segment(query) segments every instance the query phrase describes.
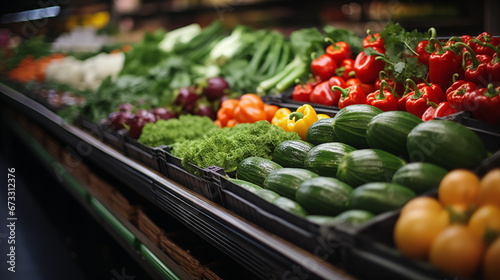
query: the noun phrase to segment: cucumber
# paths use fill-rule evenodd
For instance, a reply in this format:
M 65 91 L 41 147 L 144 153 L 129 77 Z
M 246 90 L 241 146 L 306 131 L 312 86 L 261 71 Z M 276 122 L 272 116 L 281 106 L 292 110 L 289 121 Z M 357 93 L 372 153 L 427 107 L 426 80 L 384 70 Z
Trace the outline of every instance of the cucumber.
M 392 183 L 396 183 L 406 187 L 412 190 L 417 194 L 421 194 L 432 189 L 437 189 L 443 177 L 447 174 L 447 170 L 434 164 L 422 162 L 412 162 L 414 163 L 409 163 L 403 166 L 396 171 L 392 179 Z
M 265 179 L 270 172 L 274 170 L 282 168 L 282 166 L 272 160 L 260 157 L 249 157 L 241 161 L 237 168 L 236 175 L 236 179 L 244 180 L 255 184 L 262 187 Z
M 336 177 L 337 171 L 338 166 L 342 157 L 346 154 L 352 151 L 356 150 L 356 148 L 346 144 L 338 142 L 331 143 L 326 143 L 320 144 L 314 147 L 309 151 L 304 160 L 304 168 L 316 173 L 321 176 L 332 177 Z
M 279 164 L 283 167 L 302 168 L 304 167 L 304 159 L 309 151 L 314 147 L 314 145 L 305 141 L 299 140 L 285 140 L 276 146 L 272 154 L 272 160 Z
M 263 188 L 253 183 L 243 180 L 232 178 L 228 178 L 227 180 L 247 190 L 248 191 L 253 193 L 258 190 L 263 189 Z
M 395 155 L 407 157 L 406 139 L 411 130 L 419 124 L 423 122 L 420 118 L 410 113 L 403 111 L 388 111 L 377 115 L 372 118 L 368 125 L 366 133 L 366 139 L 370 147 L 373 148 L 384 150 Z
M 308 215 L 308 213 L 303 207 L 293 200 L 290 199 L 285 197 L 280 197 L 271 202 L 275 205 L 287 211 L 300 216 L 304 217 Z
M 365 210 L 375 214 L 379 214 L 388 211 L 397 209 L 403 206 L 407 202 L 417 195 L 411 190 L 398 184 L 383 182 L 373 182 L 371 183 L 364 184 L 353 190 L 350 200 L 350 208 L 356 209 Z
M 254 194 L 271 203 L 278 198 L 281 197 L 279 194 L 273 191 L 265 189 L 255 190 Z
M 383 112 L 383 111 L 373 106 L 364 104 L 355 104 L 343 108 L 333 117 L 333 129 L 335 135 L 339 141 L 347 144 L 359 149 L 365 148 L 369 148 L 366 138 L 366 132 L 368 124 L 373 117 Z
M 281 168 L 270 172 L 266 178 L 263 185 L 265 189 L 271 190 L 285 197 L 295 200 L 295 194 L 301 183 L 306 180 L 315 177 L 320 176 L 311 171 L 301 168 Z
M 376 149 L 362 149 L 347 153 L 341 160 L 337 170 L 337 179 L 342 181 L 355 188 L 363 184 L 371 182 L 391 182 L 394 173 L 405 164 L 404 160 L 394 155 L 382 150 Z
M 326 215 L 334 216 L 348 209 L 349 198 L 353 190 L 353 188 L 346 184 L 334 178 L 320 176 L 309 179 L 301 183 L 295 194 L 295 200 L 311 214 Z
M 345 211 L 341 213 L 335 217 L 335 223 L 342 222 L 344 222 L 350 225 L 355 225 L 369 220 L 374 217 L 374 214 L 368 211 L 359 209 L 351 209 Z
M 484 144 L 475 132 L 459 123 L 446 120 L 430 120 L 422 123 L 416 126 L 409 134 L 407 140 L 407 149 L 410 160 L 417 162 L 427 162 L 435 164 L 448 170 L 460 168 L 472 169 L 478 166 L 480 162 L 487 157 L 487 151 Z
M 306 141 L 314 145 L 318 145 L 323 143 L 336 142 L 337 140 L 333 130 L 333 118 L 323 118 L 313 123 L 308 129 L 306 135 Z

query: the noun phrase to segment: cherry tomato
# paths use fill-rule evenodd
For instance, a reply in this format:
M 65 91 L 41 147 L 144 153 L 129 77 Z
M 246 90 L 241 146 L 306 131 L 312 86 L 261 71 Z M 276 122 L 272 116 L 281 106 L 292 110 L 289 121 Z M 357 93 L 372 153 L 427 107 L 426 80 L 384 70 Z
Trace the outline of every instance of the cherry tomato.
M 486 173 L 486 175 L 481 179 L 477 199 L 478 205 L 494 204 L 500 207 L 500 168 L 495 168 Z
M 464 225 L 455 224 L 448 227 L 436 237 L 431 246 L 429 259 L 432 265 L 439 269 L 454 275 L 465 277 L 471 277 L 477 272 L 481 264 L 482 257 L 485 249 L 483 242 Z
M 394 232 L 394 240 L 396 247 L 403 255 L 417 259 L 425 260 L 428 256 L 431 245 L 434 240 L 449 224 L 448 212 L 443 210 L 439 212 L 419 209 L 405 213 L 405 215 L 399 217 L 395 225 Z
M 500 279 L 500 238 L 497 238 L 487 249 L 484 256 L 483 267 L 482 266 L 483 278 L 485 280 L 496 280 Z
M 477 175 L 470 170 L 462 169 L 456 169 L 449 172 L 445 175 L 440 183 L 438 190 L 439 201 L 445 206 L 449 204 L 463 204 L 471 206 L 476 202 L 477 195 L 479 187 L 479 179 Z

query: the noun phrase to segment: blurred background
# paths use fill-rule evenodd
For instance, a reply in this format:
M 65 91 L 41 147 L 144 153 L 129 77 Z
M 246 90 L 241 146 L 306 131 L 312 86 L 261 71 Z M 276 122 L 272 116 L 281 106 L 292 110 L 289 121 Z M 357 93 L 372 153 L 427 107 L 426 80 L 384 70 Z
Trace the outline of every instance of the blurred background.
M 63 34 L 82 27 L 90 27 L 102 34 L 110 35 L 123 42 L 132 42 L 140 40 L 145 32 L 162 28 L 169 30 L 192 23 L 198 23 L 202 26 L 207 25 L 215 19 L 220 19 L 229 29 L 239 23 L 258 28 L 267 28 L 276 29 L 286 34 L 294 30 L 304 27 L 331 25 L 350 29 L 362 35 L 369 29 L 375 31 L 380 30 L 389 21 L 398 22 L 407 30 L 427 31 L 431 27 L 438 29 L 438 36 L 444 37 L 459 34 L 476 35 L 486 30 L 494 35 L 500 35 L 500 26 L 498 14 L 500 10 L 500 1 L 488 0 L 464 1 L 342 1 L 320 0 L 305 1 L 291 0 L 90 0 L 86 1 L 70 0 L 35 0 L 31 1 L 2 1 L 0 27 L 3 38 L 8 33 L 26 37 L 44 35 L 50 40 L 54 40 Z

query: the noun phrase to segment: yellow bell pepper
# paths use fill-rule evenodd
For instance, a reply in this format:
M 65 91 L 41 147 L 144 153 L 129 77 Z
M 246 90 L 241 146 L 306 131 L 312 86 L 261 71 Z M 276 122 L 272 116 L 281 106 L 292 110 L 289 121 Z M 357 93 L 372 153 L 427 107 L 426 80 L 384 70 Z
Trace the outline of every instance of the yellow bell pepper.
M 330 116 L 323 114 L 317 114 L 311 105 L 305 104 L 292 113 L 289 109 L 285 108 L 281 108 L 277 110 L 272 121 L 272 124 L 276 125 L 288 132 L 296 132 L 305 142 L 308 128 L 315 122 L 319 119 L 326 118 L 330 118 Z
M 275 113 L 271 123 L 281 128 L 286 131 L 288 131 L 287 128 L 287 124 L 291 111 L 287 108 L 279 108 Z

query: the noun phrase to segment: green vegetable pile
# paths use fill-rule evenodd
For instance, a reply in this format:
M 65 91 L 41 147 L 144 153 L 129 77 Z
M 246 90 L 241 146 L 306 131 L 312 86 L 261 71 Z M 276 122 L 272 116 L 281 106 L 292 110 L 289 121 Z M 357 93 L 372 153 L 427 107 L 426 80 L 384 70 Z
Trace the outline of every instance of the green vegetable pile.
M 286 132 L 277 126 L 273 125 L 266 121 L 261 121 L 254 123 L 249 123 L 239 124 L 233 127 L 227 127 L 220 130 L 215 130 L 211 132 L 203 139 L 190 140 L 172 145 L 172 155 L 182 159 L 182 165 L 189 171 L 196 174 L 196 171 L 191 168 L 190 163 L 202 168 L 206 168 L 212 166 L 218 166 L 223 168 L 227 172 L 235 171 L 238 165 L 243 159 L 253 156 L 257 156 L 270 159 L 275 147 L 284 140 L 299 140 L 300 136 L 294 132 Z
M 200 116 L 185 114 L 178 117 L 166 120 L 159 120 L 155 123 L 149 123 L 144 126 L 138 142 L 144 145 L 152 147 L 157 147 L 161 145 L 170 145 L 179 142 L 201 138 L 212 130 L 221 130 L 218 126 L 214 124 L 213 120 L 205 116 Z

